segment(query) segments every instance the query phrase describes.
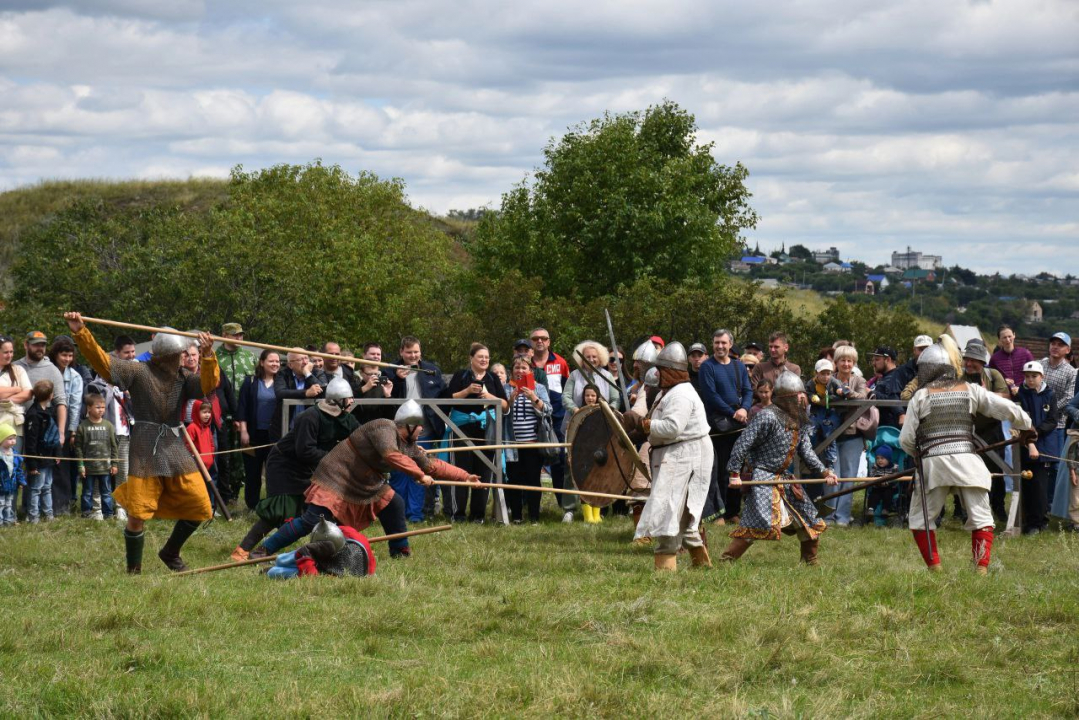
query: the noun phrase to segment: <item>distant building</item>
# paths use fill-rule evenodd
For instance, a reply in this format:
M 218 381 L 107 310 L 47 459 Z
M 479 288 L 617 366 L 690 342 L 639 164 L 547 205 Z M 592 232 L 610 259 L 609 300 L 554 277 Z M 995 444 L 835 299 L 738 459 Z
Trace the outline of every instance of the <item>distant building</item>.
M 1031 301 L 1024 319 L 1028 323 L 1039 323 L 1043 322 L 1043 309 L 1041 305 L 1038 301 Z
M 835 273 L 847 273 L 851 272 L 851 265 L 848 263 L 828 262 L 823 266 L 824 272 Z
M 882 271 L 886 274 L 893 275 L 900 275 L 903 273 L 903 269 L 896 267 L 893 265 L 882 267 Z
M 906 253 L 893 252 L 891 258 L 891 264 L 895 267 L 904 270 L 917 268 L 927 270 L 933 270 L 940 269 L 942 265 L 942 256 L 924 254 L 916 251 L 912 251 L 908 245 Z
M 950 334 L 956 342 L 960 349 L 964 349 L 967 343 L 973 339 L 981 339 L 981 334 L 979 329 L 975 326 L 949 324 L 945 329 L 945 333 Z
M 931 283 L 936 281 L 936 276 L 934 271 L 925 269 L 909 269 L 904 272 L 902 276 L 904 280 L 913 281 L 929 282 Z
M 745 263 L 740 260 L 735 260 L 730 263 L 729 268 L 731 272 L 738 273 L 748 273 L 751 267 L 749 264 Z
M 840 255 L 838 249 L 834 247 L 830 247 L 827 251 L 816 250 L 812 253 L 814 262 L 821 264 L 825 264 L 831 262 L 838 262 L 840 259 Z
M 869 274 L 866 279 L 873 282 L 877 291 L 882 291 L 890 285 L 890 282 L 885 274 Z
M 869 295 L 876 295 L 876 286 L 874 282 L 868 278 L 864 280 L 855 280 L 855 291 Z

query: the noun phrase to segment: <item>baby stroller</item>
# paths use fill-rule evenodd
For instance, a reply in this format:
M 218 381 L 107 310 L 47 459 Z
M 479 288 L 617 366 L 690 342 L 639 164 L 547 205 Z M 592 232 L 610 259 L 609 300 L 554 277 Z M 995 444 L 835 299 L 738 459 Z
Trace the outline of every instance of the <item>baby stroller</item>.
M 862 515 L 862 525 L 868 525 L 871 521 L 877 527 L 886 527 L 890 516 L 894 524 L 902 525 L 905 521 L 909 502 L 911 482 L 890 482 L 867 489 Z M 866 453 L 868 466 L 871 472 L 876 463 L 877 448 L 889 447 L 893 464 L 901 470 L 911 466 L 911 458 L 903 451 L 899 441 L 900 430 L 893 426 L 880 426 L 873 441 L 869 445 Z

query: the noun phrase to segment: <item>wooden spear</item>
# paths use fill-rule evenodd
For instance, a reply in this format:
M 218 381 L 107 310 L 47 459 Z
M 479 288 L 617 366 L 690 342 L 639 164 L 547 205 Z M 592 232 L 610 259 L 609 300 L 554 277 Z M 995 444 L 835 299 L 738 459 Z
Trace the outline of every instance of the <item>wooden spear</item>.
M 174 574 L 174 577 L 203 573 L 265 563 L 274 561 L 279 555 L 275 554 L 269 556 L 189 570 Z M 438 526 L 371 538 L 367 539 L 369 543 L 374 543 L 387 541 L 420 535 L 440 532 L 452 529 L 453 525 Z
M 470 451 L 481 451 L 507 449 L 513 448 L 522 449 L 559 448 L 569 447 L 569 443 L 509 443 L 505 444 L 498 444 L 469 446 L 461 445 L 448 448 L 423 448 L 425 452 L 432 455 L 443 453 L 452 453 Z
M 434 485 L 442 485 L 475 488 L 509 489 L 533 492 L 539 492 L 606 498 L 621 500 L 632 499 L 634 496 L 554 488 L 508 484 L 480 483 L 440 480 L 434 480 Z
M 90 317 L 84 315 L 80 318 L 85 322 L 89 322 L 114 327 L 153 333 L 165 333 L 198 339 L 197 333 L 159 327 L 136 324 Z M 422 372 L 433 375 L 435 371 L 416 367 L 406 366 L 357 358 L 348 358 L 344 356 L 312 351 L 302 350 L 305 355 L 340 361 L 353 360 L 361 364 L 370 365 L 393 369 L 402 369 L 412 372 Z M 244 339 L 226 338 L 210 334 L 211 339 L 220 342 L 282 352 L 299 352 L 301 349 L 256 342 Z
M 735 487 L 762 486 L 773 486 L 795 484 L 823 484 L 828 481 L 819 477 L 810 479 L 802 479 L 763 481 L 746 481 Z M 837 483 L 856 483 L 855 487 L 848 490 L 853 491 L 862 489 L 871 484 L 875 485 L 880 483 L 881 478 L 869 477 L 853 477 L 851 478 L 838 478 Z M 1025 471 L 1018 473 L 992 473 L 990 477 L 1020 477 L 1024 479 L 1031 479 L 1034 474 L 1030 471 Z M 913 478 L 906 474 L 898 477 L 892 477 L 887 481 L 904 482 L 910 482 Z
M 180 429 L 185 440 L 188 448 L 193 455 L 196 463 L 204 480 L 208 487 L 213 499 L 217 504 L 226 520 L 231 523 L 232 518 L 222 497 L 200 455 L 186 427 L 181 424 Z

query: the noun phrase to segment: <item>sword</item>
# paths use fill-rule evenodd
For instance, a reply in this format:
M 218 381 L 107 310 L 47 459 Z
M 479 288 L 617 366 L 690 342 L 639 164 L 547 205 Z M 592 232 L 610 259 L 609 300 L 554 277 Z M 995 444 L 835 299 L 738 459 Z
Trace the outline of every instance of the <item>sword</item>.
M 618 384 L 623 400 L 623 406 L 627 412 L 630 408 L 629 395 L 624 380 L 624 369 L 621 361 L 618 357 L 619 354 L 612 323 L 609 311 L 605 308 L 605 314 L 607 326 L 611 343 L 611 348 L 615 356 L 616 367 L 618 372 Z

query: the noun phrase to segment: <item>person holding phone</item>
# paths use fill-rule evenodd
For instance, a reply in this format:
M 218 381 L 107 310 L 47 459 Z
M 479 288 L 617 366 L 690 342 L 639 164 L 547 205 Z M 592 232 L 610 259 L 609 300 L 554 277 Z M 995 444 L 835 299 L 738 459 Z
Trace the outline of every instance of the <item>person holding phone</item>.
M 545 386 L 536 382 L 530 359 L 526 354 L 518 354 L 512 362 L 510 379 L 507 385 L 509 407 L 506 442 L 535 442 L 539 439 L 538 424 L 544 415 L 549 416 L 552 412 L 549 395 Z M 540 475 L 544 460 L 540 450 L 535 448 L 511 448 L 506 451 L 506 469 L 511 483 L 540 488 Z M 523 510 L 527 507 L 528 521 L 533 524 L 538 522 L 542 495 L 538 492 L 531 492 L 516 490 L 505 490 L 512 524 L 523 523 Z
M 443 394 L 444 398 L 461 400 L 470 399 L 500 400 L 503 413 L 510 408 L 502 382 L 490 371 L 490 353 L 487 346 L 477 342 L 470 345 L 470 366 L 455 373 Z M 444 512 L 452 521 L 459 522 L 468 519 L 477 524 L 483 524 L 488 494 L 487 488 L 443 487 Z M 495 415 L 490 406 L 469 405 L 451 406 L 450 419 L 468 438 L 488 438 L 488 428 L 492 426 Z M 455 465 L 469 473 L 481 476 L 484 482 L 489 482 L 489 469 L 473 452 L 454 453 L 453 461 Z M 493 461 L 493 452 L 485 455 Z

